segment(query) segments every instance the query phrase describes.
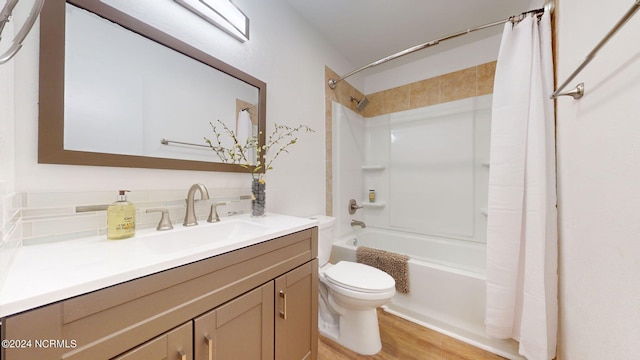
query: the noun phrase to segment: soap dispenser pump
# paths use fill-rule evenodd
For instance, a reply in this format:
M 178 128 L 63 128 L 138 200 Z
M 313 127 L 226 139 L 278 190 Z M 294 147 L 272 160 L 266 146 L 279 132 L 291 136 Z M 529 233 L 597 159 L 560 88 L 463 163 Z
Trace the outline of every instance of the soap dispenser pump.
M 135 206 L 127 200 L 126 193 L 130 190 L 119 190 L 119 193 L 117 201 L 108 206 L 107 213 L 107 238 L 117 240 L 132 237 L 135 235 L 135 215 L 136 213 Z

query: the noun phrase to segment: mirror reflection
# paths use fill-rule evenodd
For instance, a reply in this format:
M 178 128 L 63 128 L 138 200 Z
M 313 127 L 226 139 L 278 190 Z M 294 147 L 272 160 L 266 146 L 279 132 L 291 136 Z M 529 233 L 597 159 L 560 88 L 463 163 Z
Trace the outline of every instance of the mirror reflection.
M 209 66 L 125 29 L 94 14 L 68 4 L 66 8 L 65 55 L 65 149 L 71 150 L 207 161 L 217 161 L 202 137 L 211 133 L 210 122 L 220 119 L 231 129 L 237 129 L 236 100 L 248 104 L 258 104 L 258 89 L 214 69 Z
M 55 47 L 56 43 L 63 46 L 63 67 L 60 72 L 62 95 L 57 95 L 46 88 L 41 91 L 45 112 L 41 103 L 41 128 L 61 126 L 61 139 L 52 138 L 50 133 L 44 138 L 41 129 L 39 162 L 96 165 L 188 169 L 226 171 L 247 171 L 236 164 L 222 164 L 204 138 L 213 135 L 212 126 L 221 121 L 242 139 L 257 137 L 260 144 L 265 139 L 257 134 L 264 123 L 264 107 L 266 84 L 104 4 L 83 0 L 70 1 L 75 5 L 61 1 L 47 1 L 43 11 L 41 47 Z M 56 18 L 56 11 L 63 16 L 65 26 L 63 36 L 48 36 L 46 26 Z M 41 60 L 41 69 L 46 75 L 57 72 L 50 64 L 43 69 Z M 60 111 L 46 111 L 47 106 Z

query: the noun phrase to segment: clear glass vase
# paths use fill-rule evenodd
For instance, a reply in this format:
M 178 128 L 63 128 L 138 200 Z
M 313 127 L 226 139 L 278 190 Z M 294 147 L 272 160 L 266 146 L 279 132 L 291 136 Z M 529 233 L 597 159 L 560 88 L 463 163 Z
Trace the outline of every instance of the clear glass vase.
M 266 216 L 266 196 L 265 192 L 266 186 L 265 181 L 261 179 L 253 178 L 251 187 L 252 193 L 252 197 L 251 216 L 256 217 Z

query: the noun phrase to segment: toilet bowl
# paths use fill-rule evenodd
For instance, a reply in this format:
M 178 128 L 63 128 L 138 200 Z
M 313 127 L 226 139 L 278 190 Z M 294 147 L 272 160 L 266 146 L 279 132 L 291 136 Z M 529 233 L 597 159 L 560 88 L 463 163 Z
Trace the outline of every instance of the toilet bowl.
M 363 355 L 372 355 L 378 353 L 382 347 L 380 337 L 376 308 L 385 304 L 395 295 L 395 281 L 391 276 L 380 270 L 367 265 L 351 262 L 341 261 L 334 265 L 328 262 L 333 239 L 333 227 L 335 223 L 335 218 L 324 216 L 314 216 L 319 222 L 318 253 L 320 267 L 319 272 L 319 330 L 322 335 L 335 341 L 346 348 Z

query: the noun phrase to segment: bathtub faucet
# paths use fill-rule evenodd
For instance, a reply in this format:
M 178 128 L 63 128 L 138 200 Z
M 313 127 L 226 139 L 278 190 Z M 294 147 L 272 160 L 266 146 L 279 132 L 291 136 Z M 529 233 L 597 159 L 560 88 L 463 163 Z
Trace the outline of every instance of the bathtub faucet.
M 365 228 L 366 226 L 366 224 L 364 222 L 356 220 L 352 220 L 351 222 L 351 226 L 360 226 L 361 228 Z

